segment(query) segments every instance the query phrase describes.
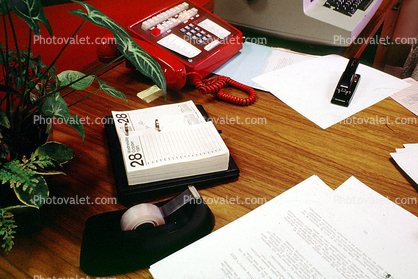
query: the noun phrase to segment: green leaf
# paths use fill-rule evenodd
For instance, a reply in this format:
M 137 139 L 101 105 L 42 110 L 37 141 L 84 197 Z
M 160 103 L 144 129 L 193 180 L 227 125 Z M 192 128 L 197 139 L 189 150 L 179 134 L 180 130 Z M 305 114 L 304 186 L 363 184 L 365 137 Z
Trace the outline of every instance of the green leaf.
M 96 78 L 98 82 L 100 87 L 99 89 L 103 90 L 105 92 L 109 95 L 113 97 L 119 98 L 125 100 L 127 103 L 128 101 L 124 94 L 113 87 L 110 86 L 106 83 L 102 81 L 97 77 Z
M 44 175 L 52 175 L 65 174 L 65 172 L 63 166 L 57 161 L 51 158 L 48 158 L 48 164 L 37 165 L 37 164 L 33 166 L 33 170 L 37 173 L 35 174 Z
M 83 140 L 84 140 L 85 134 L 84 128 L 82 123 L 78 115 L 74 115 L 76 116 L 72 116 L 60 118 L 63 122 L 71 126 L 72 127 L 81 135 L 82 139 Z
M 59 81 L 59 85 L 62 86 L 66 86 L 77 80 L 81 78 L 83 78 L 83 79 L 71 85 L 72 88 L 78 90 L 82 90 L 90 86 L 94 80 L 94 76 L 87 76 L 83 73 L 79 72 L 80 71 L 66 70 L 68 71 L 64 71 L 57 75 Z
M 56 95 L 56 97 L 52 96 L 47 99 L 43 104 L 42 107 L 42 111 L 46 116 L 53 117 L 57 117 L 57 118 L 70 116 L 70 111 L 69 113 L 68 107 L 65 101 L 60 95 Z
M 8 118 L 5 112 L 1 109 L 0 110 L 0 126 L 7 127 L 5 128 L 10 128 L 10 123 Z
M 113 32 L 114 31 L 118 31 L 123 33 L 127 36 L 129 36 L 129 33 L 121 26 L 102 12 L 93 6 L 88 4 L 84 2 L 78 1 L 73 0 L 73 2 L 77 3 L 82 6 L 86 9 L 87 13 L 81 10 L 75 10 L 67 11 L 70 13 L 80 17 L 91 22 L 96 25 L 110 30 Z
M 53 33 L 52 29 L 46 16 L 41 3 L 39 0 L 9 0 L 9 5 L 12 10 L 16 15 L 27 23 L 32 31 L 38 36 L 40 35 L 40 22 L 46 27 L 51 37 Z
M 31 207 L 40 208 L 45 202 L 45 201 L 49 194 L 49 190 L 46 182 L 44 178 L 40 175 L 35 175 L 34 178 L 38 181 L 36 185 L 30 193 L 29 192 L 24 190 L 23 187 L 14 187 L 14 191 L 18 199 L 24 204 Z
M 51 92 L 56 92 L 57 88 L 57 86 L 55 82 L 54 81 L 50 81 L 49 85 L 50 87 Z
M 45 156 L 45 155 L 57 161 L 62 164 L 67 162 L 73 158 L 75 154 L 73 149 L 63 144 L 57 142 L 51 141 L 37 148 L 35 152 L 36 155 L 41 155 Z
M 8 5 L 8 0 L 0 0 L 0 15 L 4 15 L 8 14 L 8 13 L 10 10 L 9 3 Z
M 159 64 L 131 38 L 129 34 L 125 29 L 96 8 L 83 2 L 73 1 L 83 6 L 87 11 L 87 13 L 81 10 L 74 10 L 69 12 L 93 23 L 99 26 L 110 30 L 115 38 L 118 49 L 129 61 L 131 61 L 140 72 L 149 77 L 156 83 L 156 85 L 166 93 L 166 81 L 162 70 Z
M 17 227 L 14 223 L 15 222 L 13 217 L 14 217 L 12 213 L 8 211 L 7 212 L 8 208 L 0 208 L 0 235 L 4 236 L 3 237 L 4 243 L 1 247 L 4 248 L 5 252 L 9 252 L 14 244 L 13 240 L 14 236 L 12 235 L 16 233 L 17 232 L 13 230 Z
M 42 106 L 41 110 L 46 116 L 50 117 L 54 117 L 60 120 L 64 123 L 69 125 L 75 129 L 81 135 L 83 140 L 84 140 L 85 133 L 83 125 L 78 115 L 71 116 L 67 105 L 63 98 L 59 95 L 55 96 L 57 97 L 52 96 L 47 99 Z
M 162 70 L 159 64 L 155 60 L 152 56 L 151 56 L 143 49 L 130 37 L 126 36 L 122 33 L 115 32 L 113 33 L 119 50 L 129 61 L 133 63 L 138 70 L 143 74 L 151 78 L 156 84 L 166 94 L 166 81 Z

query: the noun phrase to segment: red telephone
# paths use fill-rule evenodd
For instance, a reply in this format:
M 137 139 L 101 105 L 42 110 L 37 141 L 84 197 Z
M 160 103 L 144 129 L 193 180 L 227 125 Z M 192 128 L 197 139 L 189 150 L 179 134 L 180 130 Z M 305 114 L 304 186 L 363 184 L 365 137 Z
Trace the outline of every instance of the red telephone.
M 251 105 L 256 99 L 256 94 L 253 88 L 241 84 L 223 76 L 219 76 L 217 81 L 211 78 L 204 80 L 203 78 L 207 76 L 233 56 L 242 48 L 242 33 L 235 28 L 201 7 L 186 1 L 184 1 L 156 12 L 145 18 L 129 26 L 128 30 L 135 41 L 159 63 L 165 75 L 168 89 L 179 91 L 187 82 L 195 85 L 199 91 L 205 94 L 214 92 L 219 99 L 241 105 Z M 98 57 L 102 60 L 109 58 L 116 50 L 116 46 L 103 44 L 98 47 Z M 223 92 L 222 87 L 227 84 L 245 91 L 250 95 L 246 98 L 240 98 Z

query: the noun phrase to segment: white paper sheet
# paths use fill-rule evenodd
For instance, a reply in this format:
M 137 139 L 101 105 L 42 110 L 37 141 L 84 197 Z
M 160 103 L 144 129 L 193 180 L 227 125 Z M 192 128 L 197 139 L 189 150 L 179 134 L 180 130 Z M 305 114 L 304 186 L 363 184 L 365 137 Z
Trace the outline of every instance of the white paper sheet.
M 200 124 L 206 122 L 204 118 L 197 108 L 193 101 L 187 101 L 185 102 L 141 109 L 126 111 L 112 111 L 113 120 L 119 137 L 122 140 L 126 135 L 126 129 L 128 130 L 128 134 L 131 135 L 137 131 L 148 129 L 156 130 L 156 120 L 158 120 L 159 128 L 165 130 L 169 129 L 174 130 L 186 126 Z
M 396 152 L 390 153 L 391 156 L 396 163 L 414 182 L 418 184 L 418 144 L 404 144 L 404 148 L 402 149 L 396 149 Z
M 418 253 L 418 219 L 411 214 L 369 188 L 355 178 L 350 178 L 334 192 L 316 176 L 312 176 L 289 190 L 237 220 L 151 266 L 150 271 L 155 279 L 176 278 L 331 278 L 416 278 L 418 269 L 415 264 Z
M 339 232 L 344 232 L 345 236 L 349 240 L 360 249 L 367 252 L 367 256 L 387 271 L 391 279 L 395 278 L 408 279 L 417 278 L 418 270 L 416 263 L 418 256 L 418 218 L 395 203 L 395 200 L 391 201 L 390 199 L 379 194 L 354 177 L 351 177 L 334 191 L 334 201 L 326 206 L 322 206 L 317 210 L 324 214 L 332 209 L 336 218 L 332 224 Z
M 260 75 L 272 51 L 272 48 L 255 44 L 248 43 L 244 43 L 242 49 L 238 53 L 217 69 L 212 73 L 219 75 L 227 76 L 236 81 L 248 86 L 253 87 L 254 83 L 251 79 Z
M 251 264 L 237 261 L 237 259 L 246 256 L 238 255 L 241 251 L 247 251 L 264 244 L 260 237 L 260 232 L 266 231 L 265 224 L 267 219 L 270 223 L 277 224 L 276 220 L 281 220 L 283 215 L 291 208 L 297 208 L 301 206 L 317 204 L 332 194 L 332 190 L 328 187 L 317 176 L 312 176 L 311 178 L 297 185 L 279 196 L 242 217 L 181 250 L 162 260 L 151 266 L 150 271 L 155 279 L 166 279 L 197 278 L 205 279 L 215 278 L 219 279 L 224 278 L 250 278 L 246 272 L 259 272 L 254 270 L 256 263 Z M 280 235 L 280 231 L 275 232 Z
M 314 58 L 314 56 L 303 54 L 280 48 L 276 48 L 245 42 L 241 51 L 213 72 L 214 74 L 227 76 L 236 81 L 248 86 L 261 90 L 267 90 L 260 85 L 251 80 L 260 75 L 304 61 Z
M 392 76 L 364 65 L 360 64 L 358 68 L 357 72 L 361 77 L 358 87 L 349 107 L 344 107 L 329 103 L 330 102 L 337 84 L 348 63 L 346 58 L 336 55 L 329 55 L 298 63 L 260 76 L 252 79 L 265 88 L 278 98 L 304 116 L 322 128 L 325 129 L 364 109 L 409 86 L 408 83 Z
M 408 83 L 412 85 L 392 95 L 391 97 L 396 101 L 412 112 L 416 115 L 418 115 L 418 81 L 415 80 L 411 78 L 407 78 L 403 80 Z

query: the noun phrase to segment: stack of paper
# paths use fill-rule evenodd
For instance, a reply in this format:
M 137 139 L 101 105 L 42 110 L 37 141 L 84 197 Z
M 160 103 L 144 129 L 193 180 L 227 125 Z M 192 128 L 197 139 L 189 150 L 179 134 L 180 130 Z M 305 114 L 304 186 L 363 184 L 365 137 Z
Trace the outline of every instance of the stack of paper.
M 334 191 L 316 176 L 313 176 L 242 217 L 151 266 L 150 271 L 155 279 L 174 278 L 291 278 L 389 278 L 415 279 L 417 275 L 416 259 L 418 258 L 418 218 L 374 191 L 353 177 L 349 179 Z
M 391 155 L 393 159 L 398 165 L 414 182 L 418 184 L 418 144 L 416 143 L 414 144 L 404 144 L 404 148 L 398 149 L 397 149 L 395 153 L 391 153 L 390 156 Z
M 274 48 L 248 43 L 244 43 L 241 51 L 227 62 L 213 72 L 216 74 L 227 76 L 239 82 L 255 88 L 271 92 L 275 96 L 301 114 L 322 128 L 325 129 L 337 123 L 411 85 L 413 82 L 407 82 L 373 68 L 360 64 L 356 73 L 361 75 L 360 81 L 349 107 L 343 107 L 330 103 L 339 80 L 347 65 L 348 59 L 338 55 L 314 56 L 278 48 Z M 412 101 L 416 114 L 418 110 L 417 102 L 409 95 L 416 94 L 416 84 L 414 89 L 408 91 L 408 102 L 410 107 Z M 406 92 L 394 100 L 405 97 Z
M 126 173 L 129 185 L 141 184 L 223 171 L 228 169 L 229 161 L 229 151 L 212 122 L 207 122 L 192 101 L 187 102 L 131 111 L 116 111 L 112 113 L 121 146 Z
M 253 79 L 257 83 L 268 90 L 278 98 L 301 114 L 322 128 L 325 129 L 386 98 L 398 91 L 410 86 L 410 84 L 392 76 L 367 66 L 360 64 L 358 67 L 357 72 L 361 77 L 355 93 L 349 107 L 343 107 L 330 103 L 338 82 L 348 63 L 348 59 L 337 55 L 329 55 L 322 57 L 311 59 L 265 74 Z
M 263 74 L 295 64 L 304 61 L 314 58 L 315 56 L 296 52 L 286 49 L 280 48 L 276 48 L 244 42 L 243 47 L 237 54 L 213 72 L 214 74 L 227 76 L 238 82 L 257 89 L 267 90 L 260 85 L 255 83 L 252 79 Z
M 396 101 L 412 112 L 416 115 L 418 115 L 418 81 L 415 80 L 411 78 L 407 78 L 402 81 L 408 82 L 408 83 L 412 85 L 392 95 L 391 97 Z

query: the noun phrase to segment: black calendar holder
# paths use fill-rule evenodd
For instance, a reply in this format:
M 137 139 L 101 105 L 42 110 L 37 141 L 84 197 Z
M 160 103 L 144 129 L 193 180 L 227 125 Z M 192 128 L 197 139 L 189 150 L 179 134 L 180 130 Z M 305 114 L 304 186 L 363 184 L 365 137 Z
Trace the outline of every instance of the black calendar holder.
M 207 206 L 201 198 L 191 201 L 164 219 L 167 223 L 157 227 L 142 225 L 137 230 L 127 231 L 122 231 L 120 225 L 120 221 L 123 214 L 126 210 L 122 210 L 100 214 L 90 217 L 86 222 L 82 242 L 80 257 L 80 267 L 82 271 L 91 276 L 104 277 L 131 272 L 148 267 L 152 264 L 189 244 L 210 233 L 214 226 L 214 217 L 208 206 Z
M 105 130 L 107 138 L 111 163 L 114 176 L 118 199 L 119 202 L 123 204 L 128 205 L 169 195 L 174 193 L 178 193 L 186 189 L 190 185 L 200 188 L 216 184 L 235 179 L 239 176 L 239 168 L 231 156 L 230 156 L 228 169 L 224 171 L 199 175 L 154 182 L 135 185 L 128 185 L 119 139 L 111 115 L 105 118 Z M 208 122 L 209 118 L 201 105 L 196 105 L 199 110 Z

